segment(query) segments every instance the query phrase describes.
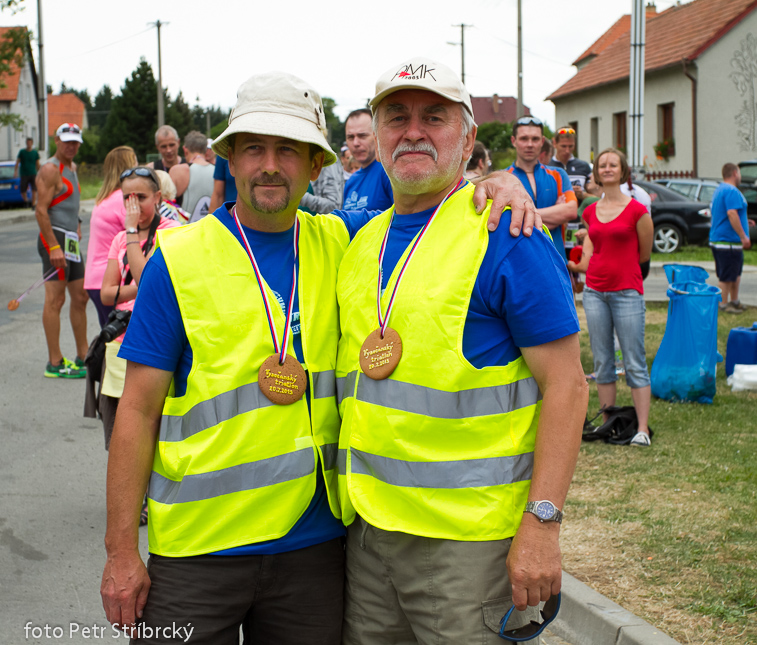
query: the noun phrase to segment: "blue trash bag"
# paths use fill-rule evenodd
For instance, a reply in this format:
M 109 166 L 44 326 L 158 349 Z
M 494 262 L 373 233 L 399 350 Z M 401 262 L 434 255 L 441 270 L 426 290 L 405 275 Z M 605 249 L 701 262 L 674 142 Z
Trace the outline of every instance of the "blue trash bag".
M 721 358 L 717 351 L 717 332 L 718 304 L 721 292 L 719 288 L 699 282 L 676 282 L 669 287 L 667 294 L 670 299 L 666 329 L 659 349 L 654 360 L 651 373 L 651 389 L 654 396 L 661 399 L 677 402 L 694 402 L 712 404 L 716 391 L 716 364 Z
M 703 268 L 698 266 L 671 263 L 663 265 L 669 284 L 680 282 L 698 282 L 705 283 L 710 274 Z

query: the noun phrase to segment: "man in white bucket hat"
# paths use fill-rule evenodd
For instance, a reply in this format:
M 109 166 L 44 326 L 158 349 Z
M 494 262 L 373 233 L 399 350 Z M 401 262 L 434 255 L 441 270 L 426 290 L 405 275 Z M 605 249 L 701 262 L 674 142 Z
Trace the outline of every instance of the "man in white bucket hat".
M 101 589 L 108 621 L 131 629 L 136 642 L 170 642 L 170 629 L 193 629 L 190 643 L 234 643 L 240 624 L 251 641 L 260 644 L 339 644 L 342 620 L 343 534 L 336 494 L 336 462 L 339 425 L 334 374 L 339 331 L 335 292 L 338 265 L 352 235 L 371 218 L 367 213 L 310 216 L 296 209 L 308 184 L 337 159 L 326 139 L 326 125 L 320 97 L 308 84 L 289 74 L 274 72 L 252 77 L 240 87 L 227 130 L 213 142 L 215 153 L 227 159 L 238 189 L 237 203 L 227 203 L 196 224 L 182 227 L 178 235 L 159 235 L 157 248 L 141 276 L 140 291 L 120 353 L 128 362 L 124 391 L 114 429 L 108 471 L 107 559 Z M 143 493 L 148 484 L 150 560 L 146 569 L 139 555 L 137 522 Z

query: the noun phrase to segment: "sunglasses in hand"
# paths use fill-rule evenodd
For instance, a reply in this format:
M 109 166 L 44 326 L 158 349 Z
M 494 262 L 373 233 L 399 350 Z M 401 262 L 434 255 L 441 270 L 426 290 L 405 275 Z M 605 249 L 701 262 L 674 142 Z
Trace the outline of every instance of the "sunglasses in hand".
M 561 594 L 559 593 L 555 596 L 551 596 L 545 604 L 540 612 L 544 622 L 539 623 L 532 621 L 527 625 L 517 628 L 511 629 L 507 629 L 507 624 L 511 616 L 515 609 L 514 605 L 509 609 L 500 622 L 500 629 L 498 634 L 502 639 L 513 642 L 521 642 L 528 641 L 535 638 L 541 634 L 544 630 L 556 617 L 559 611 L 561 600 Z

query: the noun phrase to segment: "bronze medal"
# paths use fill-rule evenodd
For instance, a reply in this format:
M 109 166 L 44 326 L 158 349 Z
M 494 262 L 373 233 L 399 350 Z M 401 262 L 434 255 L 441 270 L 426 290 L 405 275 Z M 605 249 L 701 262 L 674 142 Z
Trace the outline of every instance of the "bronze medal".
M 400 361 L 402 353 L 402 341 L 397 331 L 387 326 L 383 339 L 379 328 L 374 330 L 366 339 L 361 347 L 359 360 L 361 369 L 365 375 L 375 380 L 384 380 L 393 373 Z
M 265 360 L 259 370 L 258 381 L 261 391 L 271 402 L 277 405 L 290 405 L 300 400 L 305 392 L 307 381 L 305 371 L 300 363 L 292 356 L 287 354 L 283 365 L 279 363 L 279 354 L 274 354 Z

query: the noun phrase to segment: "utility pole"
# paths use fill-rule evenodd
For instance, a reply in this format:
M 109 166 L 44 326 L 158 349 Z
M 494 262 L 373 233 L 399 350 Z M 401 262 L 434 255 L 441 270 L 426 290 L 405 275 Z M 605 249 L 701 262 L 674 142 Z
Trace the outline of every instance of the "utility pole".
M 158 85 L 157 89 L 158 123 L 158 127 L 162 127 L 165 123 L 163 95 L 162 72 L 161 45 L 161 36 L 160 31 L 162 26 L 169 24 L 158 20 L 156 22 L 147 24 L 157 27 L 158 53 Z
M 521 0 L 517 0 L 517 63 L 518 67 L 517 74 L 518 78 L 517 87 L 517 99 L 516 118 L 523 116 L 523 78 L 522 55 L 523 46 L 522 45 L 522 13 Z
M 645 72 L 645 37 L 646 15 L 644 0 L 633 0 L 632 9 L 630 42 L 629 105 L 631 140 L 627 143 L 628 161 L 633 171 L 638 174 L 643 172 L 644 106 Z
M 465 52 L 464 35 L 464 31 L 466 27 L 471 27 L 474 25 L 469 25 L 462 23 L 460 24 L 451 26 L 458 27 L 459 25 L 461 32 L 461 39 L 459 43 L 455 42 L 448 42 L 448 44 L 457 46 L 458 44 L 461 48 L 461 80 L 464 85 L 465 83 Z
M 39 149 L 43 160 L 46 160 L 48 151 L 48 133 L 47 90 L 44 72 L 44 63 L 42 5 L 41 0 L 37 0 L 38 20 L 38 50 L 39 54 L 38 67 L 38 89 L 39 111 L 38 125 L 39 129 Z

